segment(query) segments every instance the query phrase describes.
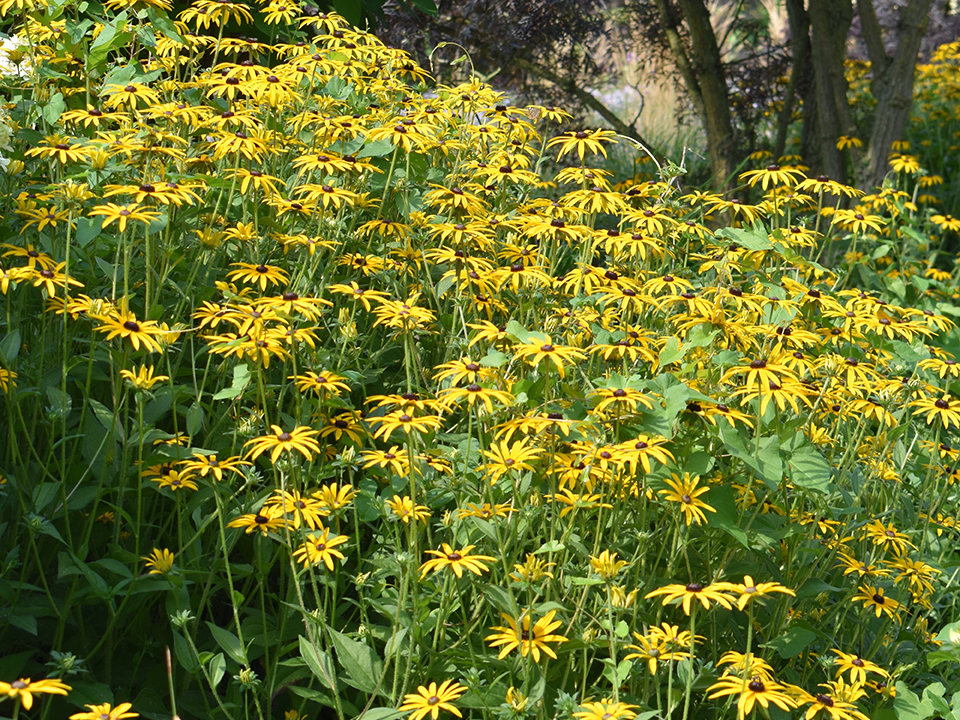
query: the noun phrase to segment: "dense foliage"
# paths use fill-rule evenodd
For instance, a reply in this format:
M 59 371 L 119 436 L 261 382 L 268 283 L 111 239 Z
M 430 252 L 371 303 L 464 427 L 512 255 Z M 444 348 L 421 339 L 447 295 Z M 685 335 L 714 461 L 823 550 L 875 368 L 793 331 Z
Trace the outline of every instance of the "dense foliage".
M 576 718 L 799 716 L 836 719 L 946 717 L 959 679 L 956 506 L 960 455 L 953 261 L 941 248 L 960 221 L 931 209 L 939 186 L 904 146 L 892 160 L 888 186 L 868 196 L 782 160 L 744 173 L 735 197 L 684 189 L 673 165 L 653 179 L 616 183 L 602 160 L 619 138 L 607 129 L 563 129 L 563 109 L 515 106 L 480 81 L 440 88 L 407 57 L 328 14 L 302 18 L 294 5 L 199 0 L 172 23 L 163 0 L 109 0 L 99 21 L 70 6 L 7 0 L 0 10 L 22 21 L 5 77 L 0 346 L 3 653 L 0 689 L 5 714 L 96 720 L 127 718 L 401 717 Z M 271 44 L 225 35 L 225 23 L 254 21 L 276 29 Z M 960 47 L 947 46 L 935 70 L 954 81 Z

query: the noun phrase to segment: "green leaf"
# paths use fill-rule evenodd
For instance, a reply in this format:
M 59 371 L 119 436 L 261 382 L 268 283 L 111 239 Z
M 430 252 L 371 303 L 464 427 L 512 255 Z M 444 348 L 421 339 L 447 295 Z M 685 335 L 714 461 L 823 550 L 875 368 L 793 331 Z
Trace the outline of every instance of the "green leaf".
M 66 108 L 66 105 L 62 93 L 58 92 L 43 106 L 42 113 L 43 117 L 50 126 L 54 125 Z
M 896 686 L 896 695 L 894 699 L 894 707 L 898 720 L 925 720 L 934 715 L 934 709 L 925 692 L 923 700 L 909 689 L 903 681 L 897 681 Z
M 797 486 L 823 493 L 829 493 L 831 485 L 831 470 L 830 466 L 820 451 L 810 444 L 805 444 L 791 453 L 787 461 L 788 474 L 793 483 Z
M 15 361 L 19 353 L 21 346 L 21 335 L 19 329 L 15 329 L 4 337 L 0 342 L 0 360 L 4 365 L 9 366 Z
M 483 358 L 479 362 L 480 365 L 486 367 L 498 368 L 503 366 L 508 361 L 508 357 L 503 353 L 491 347 Z
M 350 685 L 368 694 L 373 694 L 377 692 L 380 679 L 383 669 L 383 662 L 377 654 L 366 644 L 356 641 L 336 631 L 331 629 L 330 632 L 339 662 L 346 672 L 345 682 Z
M 29 615 L 11 614 L 6 619 L 10 624 L 35 636 L 37 635 L 37 621 L 36 617 Z
M 716 232 L 716 236 L 730 239 L 746 249 L 752 251 L 759 251 L 770 250 L 774 248 L 764 228 L 759 223 L 750 228 L 722 228 Z
M 198 664 L 190 646 L 186 640 L 178 632 L 174 636 L 174 651 L 180 665 L 189 673 L 194 673 L 198 668 Z
M 214 400 L 233 399 L 240 396 L 249 383 L 251 375 L 250 368 L 245 364 L 238 364 L 233 369 L 233 377 L 231 387 L 222 390 L 216 393 L 213 397 Z
M 401 716 L 405 713 L 393 708 L 372 708 L 365 713 L 359 716 L 356 720 L 383 720 L 392 720 Z
M 797 599 L 801 599 L 810 598 L 823 593 L 835 592 L 842 589 L 832 586 L 821 580 L 815 578 L 811 578 L 806 581 L 797 591 L 796 595 Z
M 104 683 L 84 681 L 70 680 L 71 691 L 68 696 L 68 701 L 79 707 L 107 703 L 114 704 L 114 696 L 110 687 Z
M 225 673 L 226 665 L 224 657 L 222 653 L 219 653 L 212 658 L 211 657 L 209 669 L 210 679 L 213 686 L 217 686 Z
M 98 217 L 89 218 L 78 218 L 77 223 L 76 238 L 77 242 L 81 248 L 85 248 L 91 241 L 95 239 L 101 234 L 103 217 Z
M 115 48 L 121 47 L 132 38 L 132 33 L 124 31 L 128 19 L 125 11 L 109 22 L 104 24 L 103 28 L 91 45 L 88 56 L 88 63 L 90 67 L 96 67 L 105 61 L 109 52 Z
M 167 17 L 165 13 L 159 12 L 153 8 L 147 8 L 147 15 L 152 26 L 168 38 L 186 46 L 187 42 L 179 33 L 174 23 Z
M 114 417 L 113 413 L 97 400 L 90 399 L 89 404 L 97 420 L 105 430 L 113 432 L 115 440 L 123 442 L 123 431 L 119 422 Z
M 432 17 L 436 17 L 438 13 L 438 9 L 434 1 L 435 0 L 411 0 L 412 4 L 418 9 Z
M 382 139 L 366 143 L 357 153 L 356 158 L 377 157 L 383 157 L 391 153 L 394 148 L 393 144 L 387 139 Z
M 336 687 L 334 669 L 330 658 L 328 654 L 317 649 L 313 646 L 307 638 L 301 635 L 299 638 L 299 647 L 301 655 L 307 666 L 318 680 L 325 686 L 331 689 L 334 693 L 338 692 Z
M 242 644 L 237 636 L 225 629 L 219 627 L 208 621 L 207 624 L 215 640 L 222 649 L 235 661 L 242 665 L 246 665 L 247 661 L 246 654 Z
M 193 436 L 197 435 L 202 428 L 204 420 L 204 411 L 199 402 L 195 402 L 188 411 L 186 415 L 186 426 L 188 435 Z
M 750 468 L 754 470 L 757 475 L 770 490 L 777 490 L 783 478 L 783 468 L 779 453 L 779 437 L 772 435 L 760 439 L 759 449 L 754 446 L 755 441 L 751 439 L 748 445 L 738 431 L 721 422 L 720 427 L 721 436 L 727 449 Z
M 685 350 L 681 350 L 679 338 L 675 336 L 670 336 L 667 340 L 658 357 L 658 362 L 660 367 L 683 360 Z
M 809 629 L 798 625 L 789 628 L 780 636 L 763 645 L 763 647 L 775 650 L 784 659 L 788 659 L 799 655 L 817 639 L 816 633 Z
M 745 548 L 750 548 L 750 543 L 747 534 L 738 526 L 737 521 L 739 515 L 734 498 L 734 489 L 727 485 L 718 485 L 710 489 L 708 504 L 715 509 L 716 513 L 706 513 L 708 526 L 722 529 L 734 538 Z

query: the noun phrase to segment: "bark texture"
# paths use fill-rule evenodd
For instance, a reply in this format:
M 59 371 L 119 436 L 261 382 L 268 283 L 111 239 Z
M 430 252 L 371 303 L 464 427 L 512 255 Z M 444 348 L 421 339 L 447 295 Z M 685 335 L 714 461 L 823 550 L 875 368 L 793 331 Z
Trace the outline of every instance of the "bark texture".
M 736 138 L 733 125 L 726 78 L 715 33 L 712 26 L 710 12 L 704 0 L 679 0 L 677 9 L 667 0 L 655 0 L 661 25 L 679 72 L 707 136 L 707 148 L 715 187 L 722 188 L 730 182 L 736 170 Z M 690 42 L 689 54 L 680 32 L 680 17 L 686 24 Z
M 871 90 L 877 101 L 875 120 L 867 154 L 866 165 L 861 172 L 860 185 L 867 188 L 881 184 L 888 169 L 888 158 L 893 142 L 902 139 L 910 118 L 913 95 L 915 69 L 922 40 L 928 25 L 932 0 L 911 0 L 900 12 L 896 47 L 892 55 L 887 54 L 883 33 L 872 2 L 868 0 L 857 0 L 863 37 L 871 63 Z

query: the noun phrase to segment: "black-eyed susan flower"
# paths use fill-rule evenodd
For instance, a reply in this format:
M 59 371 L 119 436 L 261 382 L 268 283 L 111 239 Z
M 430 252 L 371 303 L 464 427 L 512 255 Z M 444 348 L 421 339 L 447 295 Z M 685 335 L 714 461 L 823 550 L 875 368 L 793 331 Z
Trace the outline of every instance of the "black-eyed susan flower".
M 529 552 L 523 564 L 515 563 L 514 566 L 515 571 L 508 576 L 515 582 L 529 583 L 527 584 L 542 582 L 545 578 L 553 579 L 554 575 L 549 569 L 555 566 L 555 563 L 549 562 Z
M 483 466 L 484 470 L 490 475 L 491 483 L 495 483 L 500 477 L 509 472 L 533 469 L 532 462 L 536 460 L 544 451 L 540 448 L 529 446 L 527 437 L 510 445 L 505 441 L 493 444 L 482 454 L 489 460 Z
M 120 375 L 132 385 L 135 389 L 143 391 L 149 391 L 158 383 L 169 380 L 169 376 L 163 375 L 154 375 L 154 366 L 147 366 L 143 365 L 138 368 L 136 373 L 130 370 L 124 369 L 120 370 Z
M 699 498 L 699 497 L 709 491 L 709 487 L 698 487 L 700 478 L 685 472 L 682 479 L 674 474 L 663 482 L 670 488 L 658 492 L 668 501 L 678 503 L 688 526 L 694 522 L 699 525 L 706 521 L 705 511 L 716 513 L 715 509 Z
M 708 698 L 713 699 L 737 694 L 738 719 L 742 720 L 751 713 L 756 705 L 766 708 L 772 703 L 784 711 L 788 711 L 797 707 L 798 703 L 787 691 L 786 687 L 770 678 L 764 678 L 759 676 L 747 679 L 732 675 L 725 675 L 708 688 Z
M 484 639 L 494 648 L 499 648 L 498 659 L 502 659 L 514 650 L 518 649 L 523 657 L 531 655 L 535 663 L 540 661 L 541 652 L 556 660 L 557 655 L 548 643 L 561 643 L 569 641 L 565 636 L 553 633 L 563 624 L 561 620 L 554 620 L 557 610 L 552 610 L 533 624 L 530 614 L 524 613 L 517 619 L 501 613 L 502 620 L 506 625 L 491 627 L 495 631 Z
M 773 593 L 780 593 L 795 596 L 795 591 L 775 582 L 756 583 L 752 577 L 748 575 L 744 577 L 743 583 L 726 583 L 726 589 L 739 595 L 733 602 L 742 612 L 748 604 Z
M 229 279 L 261 286 L 261 291 L 265 291 L 269 284 L 278 285 L 285 284 L 290 280 L 287 272 L 278 267 L 269 265 L 238 262 L 230 265 L 238 269 L 229 272 L 227 276 Z
M 135 350 L 140 350 L 141 344 L 146 352 L 160 352 L 162 348 L 160 341 L 163 331 L 155 321 L 143 320 L 138 320 L 132 312 L 121 308 L 109 308 L 105 314 L 97 317 L 101 324 L 95 328 L 99 332 L 105 333 L 108 340 L 118 337 L 129 342 Z
M 406 524 L 413 522 L 422 522 L 425 524 L 431 513 L 428 507 L 416 504 L 411 497 L 407 496 L 402 497 L 395 494 L 391 500 L 386 500 L 385 504 L 393 513 L 395 517 Z
M 247 454 L 248 459 L 255 459 L 265 452 L 270 451 L 270 462 L 274 464 L 282 452 L 299 452 L 309 461 L 321 452 L 315 437 L 319 432 L 305 426 L 297 427 L 290 431 L 286 431 L 276 425 L 270 425 L 273 433 L 253 439 L 244 444 L 252 446 Z
M 476 383 L 471 383 L 465 386 L 449 388 L 441 394 L 441 401 L 447 409 L 454 406 L 465 400 L 470 408 L 478 403 L 484 405 L 490 414 L 494 411 L 494 402 L 504 406 L 509 406 L 513 400 L 513 396 L 505 391 L 484 387 Z
M 753 170 L 745 172 L 740 175 L 740 180 L 745 180 L 751 188 L 759 184 L 764 192 L 769 187 L 784 186 L 791 187 L 797 183 L 799 179 L 803 177 L 803 172 L 797 167 L 782 167 L 777 164 L 772 164 L 763 169 Z
M 342 535 L 335 535 L 331 536 L 329 528 L 323 528 L 321 532 L 317 534 L 311 533 L 306 535 L 306 540 L 294 553 L 294 557 L 306 567 L 323 563 L 329 571 L 334 571 L 334 559 L 344 560 L 344 555 L 336 547 L 349 541 L 349 537 Z
M 346 378 L 327 371 L 316 372 L 312 371 L 307 371 L 302 375 L 288 377 L 295 382 L 296 387 L 302 392 L 312 392 L 323 398 L 330 396 L 340 396 L 341 392 L 349 392 L 350 388 L 345 382 Z
M 615 578 L 623 568 L 627 567 L 630 563 L 627 561 L 617 559 L 617 553 L 612 553 L 608 550 L 604 550 L 596 557 L 590 555 L 589 562 L 592 570 L 604 580 L 609 582 Z
M 113 706 L 109 703 L 105 703 L 98 705 L 84 705 L 88 708 L 88 712 L 84 712 L 76 713 L 70 716 L 70 720 L 124 720 L 127 718 L 139 717 L 139 713 L 131 712 L 132 707 L 132 703 L 123 703 Z
M 709 609 L 711 601 L 726 609 L 730 610 L 735 599 L 728 595 L 726 585 L 719 583 L 706 586 L 693 582 L 686 585 L 674 584 L 668 585 L 645 594 L 646 599 L 659 596 L 663 596 L 662 604 L 665 606 L 680 601 L 685 614 L 690 615 L 692 601 L 698 601 L 705 609 Z
M 431 682 L 429 686 L 419 686 L 416 693 L 406 694 L 403 703 L 399 708 L 400 711 L 411 711 L 410 720 L 423 720 L 427 715 L 431 715 L 431 720 L 437 720 L 441 710 L 448 711 L 458 717 L 462 717 L 462 713 L 452 703 L 469 689 L 452 680 L 446 680 L 438 686 L 436 682 Z
M 577 493 L 569 488 L 563 488 L 559 492 L 543 496 L 545 499 L 561 505 L 560 516 L 563 517 L 570 513 L 582 510 L 598 508 L 609 509 L 613 507 L 611 504 L 602 502 L 602 498 L 601 494 L 588 492 L 584 493 Z
M 573 717 L 583 720 L 619 720 L 622 718 L 626 720 L 631 720 L 637 716 L 634 710 L 638 706 L 620 702 L 615 702 L 609 698 L 604 698 L 598 702 L 585 702 L 581 704 L 582 711 L 573 713 Z
M 565 133 L 550 140 L 547 144 L 547 148 L 559 147 L 558 160 L 568 153 L 575 152 L 582 162 L 587 153 L 600 153 L 606 158 L 607 154 L 604 144 L 615 142 L 616 133 L 609 130 L 598 129 L 592 131 L 588 130 L 572 131 Z
M 0 682 L 0 697 L 18 699 L 25 709 L 30 710 L 33 704 L 33 694 L 54 694 L 66 696 L 72 688 L 59 680 L 50 678 L 36 681 L 35 682 L 28 678 L 21 678 L 10 683 Z
M 831 650 L 837 657 L 835 664 L 837 674 L 849 673 L 849 678 L 850 682 L 862 685 L 866 683 L 867 679 L 867 673 L 871 673 L 880 675 L 884 677 L 889 677 L 889 673 L 874 662 L 862 658 L 856 654 L 848 654 L 836 649 Z
M 458 578 L 462 578 L 465 569 L 479 576 L 489 570 L 486 563 L 493 562 L 497 559 L 491 556 L 470 554 L 475 545 L 468 545 L 458 550 L 443 542 L 441 550 L 428 550 L 424 552 L 435 556 L 434 558 L 425 562 L 420 566 L 421 578 L 425 577 L 430 572 L 438 572 L 445 569 L 451 569 Z
M 321 507 L 331 514 L 339 512 L 350 505 L 355 497 L 360 493 L 350 484 L 339 485 L 335 482 L 323 486 L 318 490 L 312 493 L 311 497 L 317 500 Z
M 457 518 L 474 517 L 486 520 L 492 520 L 501 517 L 507 517 L 515 510 L 509 504 L 503 503 L 494 504 L 486 503 L 480 506 L 468 502 L 465 508 L 457 510 L 456 514 Z
M 929 426 L 937 419 L 945 429 L 949 429 L 952 424 L 960 429 L 960 402 L 946 394 L 939 398 L 922 398 L 908 403 L 909 407 L 915 408 L 913 415 L 926 415 L 926 422 Z
M 166 574 L 172 570 L 175 556 L 169 549 L 160 549 L 154 548 L 152 552 L 147 556 L 141 557 L 141 559 L 146 561 L 146 566 L 150 569 L 148 574 Z
M 514 347 L 513 350 L 517 358 L 522 359 L 531 365 L 536 366 L 543 360 L 547 360 L 554 366 L 561 377 L 565 377 L 565 364 L 585 358 L 584 353 L 572 347 L 556 345 L 548 334 L 543 341 L 534 339 Z
M 257 532 L 266 535 L 273 531 L 283 530 L 288 527 L 288 522 L 283 516 L 281 508 L 275 507 L 266 507 L 255 513 L 244 514 L 230 521 L 226 526 L 233 528 L 244 528 L 245 535 Z
M 204 478 L 211 476 L 217 481 L 223 481 L 225 471 L 242 477 L 244 472 L 241 468 L 252 465 L 238 456 L 219 459 L 216 454 L 206 455 L 199 453 L 193 453 L 193 460 L 184 461 L 182 465 L 184 469 L 197 476 Z
M 858 593 L 851 598 L 851 602 L 862 602 L 865 610 L 874 610 L 878 619 L 882 614 L 886 614 L 891 620 L 896 618 L 897 612 L 903 607 L 899 602 L 886 595 L 884 589 L 878 586 L 862 585 L 858 587 Z
M 263 507 L 267 509 L 276 509 L 276 513 L 286 519 L 291 528 L 299 529 L 303 523 L 312 530 L 322 527 L 322 518 L 329 515 L 329 510 L 325 509 L 315 498 L 301 494 L 298 490 L 289 490 L 277 489 L 272 496 L 265 501 Z
M 917 549 L 910 541 L 909 536 L 901 532 L 891 523 L 884 525 L 880 519 L 875 519 L 863 526 L 864 537 L 870 540 L 873 545 L 892 551 L 897 555 L 901 556 L 906 554 L 909 548 Z

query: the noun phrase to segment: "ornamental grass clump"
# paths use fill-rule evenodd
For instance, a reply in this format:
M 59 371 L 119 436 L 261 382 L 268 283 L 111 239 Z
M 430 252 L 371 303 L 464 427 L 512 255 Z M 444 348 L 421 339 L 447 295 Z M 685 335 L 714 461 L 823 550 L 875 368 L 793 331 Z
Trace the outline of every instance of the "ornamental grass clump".
M 953 688 L 960 670 L 955 595 L 960 426 L 954 264 L 945 249 L 957 228 L 916 198 L 925 176 L 895 157 L 888 185 L 869 194 L 808 173 L 793 159 L 748 169 L 730 194 L 687 190 L 669 166 L 655 180 L 617 179 L 602 163 L 619 136 L 605 129 L 569 127 L 561 109 L 517 106 L 478 79 L 443 87 L 409 59 L 331 13 L 309 16 L 295 4 L 198 1 L 173 19 L 167 2 L 111 2 L 102 17 L 40 1 L 0 5 L 17 30 L 16 72 L 4 76 L 0 357 L 4 634 L 0 695 L 10 713 L 41 717 L 336 718 L 730 718 L 786 712 L 848 720 L 897 712 L 892 696 L 938 680 Z M 226 24 L 268 26 L 270 43 L 240 36 Z

